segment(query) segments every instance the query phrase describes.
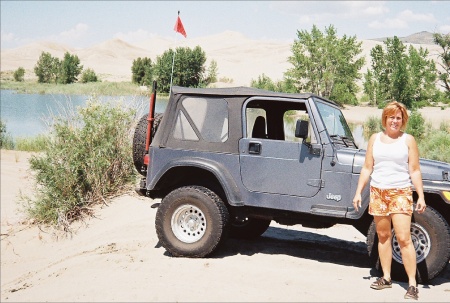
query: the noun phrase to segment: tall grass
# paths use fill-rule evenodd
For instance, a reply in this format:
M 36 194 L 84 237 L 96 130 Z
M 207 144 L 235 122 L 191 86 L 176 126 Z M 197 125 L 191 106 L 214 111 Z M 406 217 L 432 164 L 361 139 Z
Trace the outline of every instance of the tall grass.
M 136 110 L 124 107 L 122 103 L 101 103 L 96 100 L 89 100 L 86 106 L 64 116 L 55 116 L 50 126 L 50 135 L 42 152 L 29 158 L 31 170 L 35 172 L 36 184 L 35 198 L 23 197 L 26 210 L 31 218 L 40 223 L 48 223 L 68 228 L 70 223 L 86 215 L 92 214 L 91 206 L 104 200 L 109 197 L 123 193 L 127 186 L 135 180 L 135 173 L 131 154 L 132 134 L 134 129 Z
M 49 138 L 48 136 L 43 134 L 40 134 L 34 137 L 18 137 L 14 139 L 14 149 L 22 151 L 31 152 L 39 152 L 44 151 L 46 147 L 49 142 Z

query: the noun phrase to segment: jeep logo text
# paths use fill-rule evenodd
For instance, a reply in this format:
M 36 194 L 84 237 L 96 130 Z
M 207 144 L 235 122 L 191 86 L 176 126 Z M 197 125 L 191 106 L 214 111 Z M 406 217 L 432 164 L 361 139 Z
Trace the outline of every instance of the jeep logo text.
M 328 200 L 334 200 L 338 202 L 341 200 L 341 195 L 334 195 L 330 193 L 326 196 L 327 201 Z

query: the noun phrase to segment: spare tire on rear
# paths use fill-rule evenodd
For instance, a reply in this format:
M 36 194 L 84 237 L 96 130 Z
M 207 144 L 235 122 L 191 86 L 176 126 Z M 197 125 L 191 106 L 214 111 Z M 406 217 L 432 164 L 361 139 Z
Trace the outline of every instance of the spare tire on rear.
M 141 175 L 145 176 L 147 171 L 147 167 L 144 163 L 145 149 L 146 141 L 146 137 L 148 122 L 147 120 L 148 114 L 144 114 L 139 121 L 136 127 L 133 138 L 133 162 L 136 169 Z M 164 114 L 155 114 L 151 136 L 152 140 L 153 139 L 162 118 Z

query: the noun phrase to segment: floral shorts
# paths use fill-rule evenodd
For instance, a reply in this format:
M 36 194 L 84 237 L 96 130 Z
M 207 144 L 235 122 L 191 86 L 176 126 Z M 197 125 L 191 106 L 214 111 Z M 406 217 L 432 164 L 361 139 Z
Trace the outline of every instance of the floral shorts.
M 386 189 L 381 189 L 371 186 L 370 187 L 370 193 L 369 214 L 376 216 L 387 216 L 393 213 L 404 213 L 412 216 L 413 210 L 413 204 L 412 191 L 411 187 L 402 188 Z

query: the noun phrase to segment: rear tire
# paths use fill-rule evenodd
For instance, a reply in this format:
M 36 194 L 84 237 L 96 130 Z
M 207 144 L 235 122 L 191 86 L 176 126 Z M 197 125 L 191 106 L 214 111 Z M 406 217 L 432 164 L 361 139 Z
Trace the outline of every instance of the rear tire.
M 136 169 L 141 175 L 146 176 L 147 168 L 144 162 L 147 129 L 148 123 L 147 119 L 148 113 L 140 119 L 136 127 L 133 138 L 133 162 Z M 156 132 L 163 116 L 162 114 L 155 114 L 152 131 L 151 138 L 153 139 Z
M 438 276 L 446 267 L 450 258 L 450 229 L 444 218 L 435 210 L 428 205 L 426 211 L 421 214 L 414 213 L 411 225 L 411 232 L 412 238 L 416 252 L 417 262 L 417 273 L 416 277 L 419 283 L 424 283 Z M 392 242 L 393 250 L 393 258 L 392 262 L 391 275 L 394 280 L 407 282 L 407 276 L 401 258 L 400 249 L 395 237 L 395 233 L 393 233 L 393 238 Z M 367 239 L 368 250 L 371 263 L 378 271 L 382 272 L 378 251 L 378 240 L 374 221 L 369 228 Z
M 210 190 L 204 187 L 198 186 L 187 186 L 176 189 L 163 198 L 156 214 L 155 226 L 158 237 L 161 244 L 170 254 L 176 257 L 188 257 L 199 258 L 204 257 L 214 252 L 219 245 L 226 239 L 229 216 L 228 210 L 220 197 Z

